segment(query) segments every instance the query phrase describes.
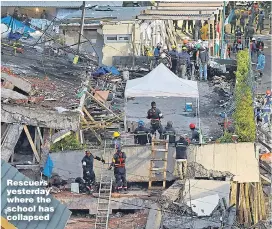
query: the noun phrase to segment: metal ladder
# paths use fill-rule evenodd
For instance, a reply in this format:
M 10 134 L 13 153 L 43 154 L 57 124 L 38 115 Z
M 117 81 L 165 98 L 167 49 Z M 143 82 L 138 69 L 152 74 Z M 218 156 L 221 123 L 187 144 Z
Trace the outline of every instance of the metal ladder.
M 107 170 L 104 165 L 101 168 L 101 173 L 99 189 L 99 193 L 97 205 L 96 218 L 95 225 L 95 229 L 108 229 L 108 224 L 110 211 L 110 207 L 112 190 L 112 184 L 113 182 L 111 173 Z M 105 141 L 103 158 L 105 158 L 106 141 Z
M 158 140 L 154 138 L 152 140 L 151 156 L 150 160 L 149 179 L 149 189 L 159 188 L 163 188 L 163 190 L 166 186 L 166 176 L 167 168 L 168 148 L 168 141 L 166 140 Z M 151 183 L 157 181 L 162 181 L 162 187 L 158 186 L 154 187 Z M 155 165 L 159 163 L 162 164 L 163 164 L 162 167 L 156 167 L 162 165 Z M 161 177 L 157 177 L 158 174 Z M 160 146 L 159 147 L 159 148 L 156 147 Z M 162 163 L 159 162 L 164 162 Z

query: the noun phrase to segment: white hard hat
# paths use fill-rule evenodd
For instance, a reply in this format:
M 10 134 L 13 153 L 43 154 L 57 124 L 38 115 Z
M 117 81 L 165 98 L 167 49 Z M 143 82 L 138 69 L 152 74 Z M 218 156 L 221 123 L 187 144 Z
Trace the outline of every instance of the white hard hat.
M 201 43 L 203 41 L 199 39 L 197 42 L 197 43 Z
M 163 52 L 161 55 L 161 58 L 165 58 L 166 56 L 165 52 L 164 54 Z
M 163 46 L 163 49 L 166 50 L 168 49 L 167 46 Z
M 254 38 L 252 38 L 252 41 L 256 41 L 256 39 Z

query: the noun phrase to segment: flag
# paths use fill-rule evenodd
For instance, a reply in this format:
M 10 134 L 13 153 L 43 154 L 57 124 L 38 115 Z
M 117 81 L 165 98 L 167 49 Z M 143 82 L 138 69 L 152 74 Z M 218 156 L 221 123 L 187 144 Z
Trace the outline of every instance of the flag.
M 46 162 L 43 170 L 43 174 L 48 177 L 51 177 L 54 165 L 52 160 L 50 156 L 51 155 L 49 155 Z
M 230 24 L 230 23 L 232 19 L 235 14 L 235 10 L 233 8 L 231 12 L 229 15 L 226 19 L 224 25 Z

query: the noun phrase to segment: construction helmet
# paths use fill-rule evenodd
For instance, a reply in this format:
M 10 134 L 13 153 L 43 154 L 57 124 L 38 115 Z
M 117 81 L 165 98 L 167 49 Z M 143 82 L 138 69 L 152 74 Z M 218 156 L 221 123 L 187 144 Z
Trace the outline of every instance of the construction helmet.
M 188 47 L 184 46 L 183 45 L 182 50 L 186 51 L 188 49 L 186 48 Z
M 176 46 L 174 45 L 172 45 L 172 49 L 176 49 Z
M 188 42 L 187 38 L 186 40 L 185 38 L 183 41 L 183 44 L 187 44 Z
M 252 38 L 252 41 L 256 41 L 256 39 L 254 38 Z
M 195 124 L 193 123 L 192 122 L 189 126 L 190 129 L 195 129 Z
M 138 122 L 138 126 L 144 126 L 144 122 L 141 120 L 139 121 Z
M 163 46 L 163 50 L 168 50 L 167 46 Z
M 116 132 L 113 133 L 113 137 L 115 138 L 120 137 L 120 133 L 116 131 Z

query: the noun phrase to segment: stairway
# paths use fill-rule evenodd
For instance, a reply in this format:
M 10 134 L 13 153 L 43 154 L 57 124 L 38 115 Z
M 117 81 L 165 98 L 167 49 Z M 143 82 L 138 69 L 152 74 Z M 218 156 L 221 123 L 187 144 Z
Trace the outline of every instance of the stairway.
M 166 176 L 167 168 L 168 148 L 168 141 L 166 140 L 158 140 L 154 138 L 152 140 L 151 156 L 150 160 L 149 179 L 149 189 L 160 188 L 164 189 L 166 186 Z M 156 181 L 162 181 L 162 186 L 153 186 L 152 183 Z
M 3 133 L 1 137 L 1 158 L 7 162 L 8 162 L 10 158 L 14 152 L 14 149 L 19 139 L 23 129 L 23 125 L 13 124 L 8 124 L 7 128 L 6 129 Z

